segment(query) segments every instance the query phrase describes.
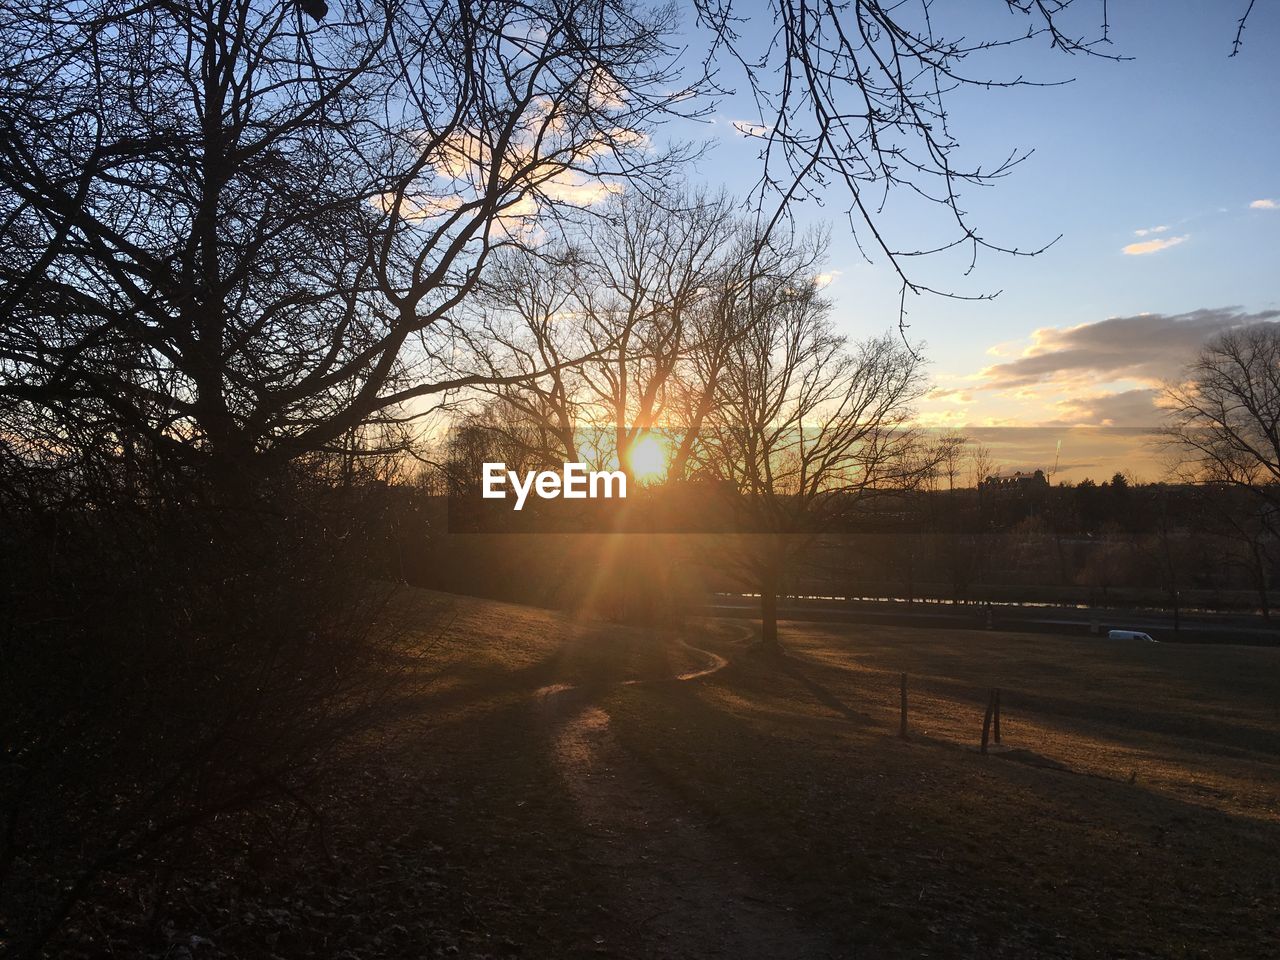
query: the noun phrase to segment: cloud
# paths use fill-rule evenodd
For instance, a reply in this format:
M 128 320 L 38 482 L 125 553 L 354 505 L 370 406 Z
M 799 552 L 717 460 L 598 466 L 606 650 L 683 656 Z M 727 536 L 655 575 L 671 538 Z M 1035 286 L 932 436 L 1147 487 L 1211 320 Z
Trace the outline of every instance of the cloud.
M 407 221 L 421 221 L 430 219 L 458 209 L 465 202 L 462 196 L 456 194 L 441 196 L 412 196 L 408 195 L 398 198 L 392 194 L 380 194 L 369 201 L 376 207 L 384 212 L 391 212 L 399 198 L 399 215 Z
M 981 372 L 982 389 L 1010 390 L 1032 388 L 1076 389 L 1124 379 L 1154 387 L 1174 377 L 1191 359 L 1208 338 L 1225 330 L 1278 320 L 1280 309 L 1247 314 L 1236 308 L 1204 309 L 1173 315 L 1151 313 L 1116 318 L 1064 328 L 1044 327 L 1033 332 L 1030 345 L 1018 359 L 988 367 Z
M 1016 341 L 1007 341 L 995 344 L 987 348 L 985 352 L 990 356 L 999 357 L 1005 357 L 1013 355 L 1016 351 Z
M 387 213 L 394 208 L 405 221 L 423 223 L 463 210 L 464 220 L 482 215 L 479 201 L 486 196 L 495 173 L 504 190 L 492 222 L 502 235 L 535 243 L 546 234 L 539 222 L 549 206 L 593 207 L 624 191 L 624 183 L 606 172 L 607 159 L 615 150 L 646 150 L 652 145 L 646 132 L 620 125 L 582 135 L 551 99 L 536 98 L 516 123 L 515 135 L 498 146 L 486 132 L 471 128 L 458 128 L 436 143 L 424 130 L 411 134 L 427 148 L 428 176 L 399 198 L 389 193 L 371 199 L 372 204 Z M 593 72 L 585 91 L 594 109 L 606 112 L 621 104 L 622 88 L 606 70 Z
M 767 135 L 771 132 L 771 128 L 748 121 L 736 120 L 732 120 L 731 124 L 737 132 L 746 137 L 763 137 Z
M 988 445 L 999 463 L 1049 469 L 1059 460 L 1057 480 L 1102 479 L 1119 470 L 1129 470 L 1148 480 L 1162 477 L 1166 468 L 1153 438 L 1164 420 L 1161 397 L 1163 384 L 1177 379 L 1207 340 L 1225 331 L 1263 324 L 1280 324 L 1280 309 L 1249 312 L 1235 306 L 1173 314 L 1141 314 L 1064 327 L 1040 327 L 1023 344 L 1001 343 L 1001 359 L 977 373 L 941 375 L 947 382 L 934 387 L 920 402 L 921 425 L 963 433 Z
M 926 395 L 925 399 L 932 401 L 943 401 L 955 404 L 969 404 L 974 402 L 972 391 L 960 388 L 933 387 Z
M 1156 239 L 1129 244 L 1122 248 L 1122 252 L 1126 255 L 1137 256 L 1155 253 L 1180 244 L 1189 239 L 1189 234 L 1180 236 L 1161 239 Z
M 817 288 L 821 289 L 831 284 L 836 278 L 840 276 L 842 271 L 836 270 L 829 271 L 817 274 L 814 278 L 814 283 Z
M 555 202 L 569 203 L 578 206 L 591 206 L 599 203 L 610 196 L 622 193 L 624 189 L 622 183 L 574 174 L 561 174 L 549 180 L 543 185 L 542 192 L 544 197 Z
M 598 66 L 593 72 L 588 82 L 588 95 L 590 99 L 591 106 L 597 109 L 617 110 L 625 106 L 626 88 L 617 80 L 615 76 L 602 66 Z
M 1260 209 L 1269 210 L 1280 209 L 1280 203 L 1271 198 L 1265 198 L 1252 201 L 1248 206 L 1252 209 Z
M 1058 418 L 1047 425 L 1115 427 L 1149 427 L 1162 421 L 1163 413 L 1158 404 L 1160 390 L 1153 388 L 1138 388 L 1116 392 L 1106 392 L 1078 395 L 1059 402 L 1056 406 Z
M 1171 228 L 1167 225 L 1161 225 L 1152 227 L 1139 229 L 1133 231 L 1135 236 L 1142 237 L 1166 232 Z

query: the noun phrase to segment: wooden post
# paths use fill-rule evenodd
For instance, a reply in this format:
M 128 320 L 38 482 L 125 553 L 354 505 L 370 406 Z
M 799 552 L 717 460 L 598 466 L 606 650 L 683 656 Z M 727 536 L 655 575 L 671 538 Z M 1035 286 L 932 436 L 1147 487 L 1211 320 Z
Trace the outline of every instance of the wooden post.
M 1001 744 L 1001 693 L 1000 688 L 996 688 L 993 693 L 994 701 L 993 731 L 994 741 L 997 745 Z
M 980 752 L 985 756 L 988 751 L 988 743 L 994 705 L 995 702 L 993 693 L 989 691 L 989 697 L 984 718 L 982 732 Z
M 901 739 L 907 739 L 908 735 L 908 703 L 907 680 L 907 673 L 903 672 L 900 678 L 900 729 L 899 734 Z

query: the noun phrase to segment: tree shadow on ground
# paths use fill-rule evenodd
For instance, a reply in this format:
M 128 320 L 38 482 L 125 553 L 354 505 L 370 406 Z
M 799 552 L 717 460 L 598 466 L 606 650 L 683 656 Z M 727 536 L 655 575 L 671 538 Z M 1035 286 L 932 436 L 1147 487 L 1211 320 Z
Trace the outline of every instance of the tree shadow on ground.
M 845 734 L 815 716 L 806 700 L 847 715 L 823 697 L 826 687 L 793 664 L 779 669 L 792 683 L 780 683 L 771 665 L 746 656 L 726 670 L 699 683 L 626 689 L 608 701 L 618 738 L 674 790 L 694 803 L 734 849 L 779 882 L 788 901 L 864 956 L 983 955 L 992 957 L 1114 955 L 1140 944 L 1157 956 L 1189 942 L 1209 955 L 1260 957 L 1267 953 L 1248 932 L 1279 888 L 1265 851 L 1280 835 L 1274 824 L 1170 796 L 1138 781 L 1081 774 L 1048 757 L 1015 748 L 983 757 L 959 744 L 916 737 L 903 744 L 889 720 L 849 726 Z M 1083 915 L 1112 919 L 1085 934 L 1079 923 Z
M 847 719 L 862 724 L 871 724 L 876 721 L 867 713 L 855 710 L 835 695 L 825 686 L 817 681 L 812 674 L 816 672 L 809 663 L 793 656 L 785 654 L 775 659 L 781 671 L 798 683 L 812 695 L 814 699 L 824 706 Z

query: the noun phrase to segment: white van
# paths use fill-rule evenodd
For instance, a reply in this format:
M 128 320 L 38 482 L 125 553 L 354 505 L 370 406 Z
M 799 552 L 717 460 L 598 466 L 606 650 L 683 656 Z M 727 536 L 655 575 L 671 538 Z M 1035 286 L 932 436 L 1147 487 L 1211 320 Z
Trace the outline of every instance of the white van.
M 1143 632 L 1123 630 L 1110 630 L 1108 634 L 1108 639 L 1115 640 L 1138 640 L 1152 642 L 1157 642 L 1148 634 Z

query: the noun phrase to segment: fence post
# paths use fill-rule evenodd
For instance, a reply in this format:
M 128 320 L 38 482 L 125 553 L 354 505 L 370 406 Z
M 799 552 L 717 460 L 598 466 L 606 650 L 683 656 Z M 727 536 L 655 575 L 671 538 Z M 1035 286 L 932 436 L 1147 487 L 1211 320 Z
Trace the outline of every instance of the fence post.
M 901 739 L 907 739 L 908 735 L 908 702 L 907 673 L 903 672 L 900 678 L 900 729 L 899 734 Z
M 980 752 L 985 756 L 988 751 L 988 743 L 995 699 L 992 691 L 989 691 L 989 696 L 983 723 Z
M 1001 692 L 1000 688 L 996 688 L 993 695 L 994 699 L 994 714 L 993 719 L 994 723 L 993 732 L 995 745 L 1001 744 Z

